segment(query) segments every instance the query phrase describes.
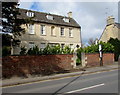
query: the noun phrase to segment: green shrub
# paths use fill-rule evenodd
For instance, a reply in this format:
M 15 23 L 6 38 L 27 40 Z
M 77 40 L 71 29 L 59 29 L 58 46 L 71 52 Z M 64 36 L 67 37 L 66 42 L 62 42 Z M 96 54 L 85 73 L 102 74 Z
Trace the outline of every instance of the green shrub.
M 111 38 L 109 38 L 111 39 L 107 42 L 113 45 L 114 47 L 115 60 L 115 61 L 119 61 L 118 60 L 120 53 L 120 39 L 119 41 L 116 37 L 115 39 Z
M 62 53 L 65 54 L 73 54 L 74 53 L 74 49 L 73 51 L 69 46 L 66 46 L 62 49 Z
M 112 44 L 103 42 L 98 43 L 97 45 L 93 44 L 89 46 L 82 48 L 78 49 L 78 54 L 79 52 L 90 53 L 99 53 L 99 44 L 103 45 L 102 46 L 102 52 L 105 53 L 113 53 L 114 51 L 114 46 Z
M 112 44 L 103 42 L 98 43 L 102 45 L 102 52 L 105 53 L 113 53 L 114 51 L 114 46 Z
M 26 55 L 26 50 L 28 50 L 24 47 L 26 46 L 22 47 L 21 48 L 20 55 Z
M 61 45 L 57 45 L 50 47 L 49 51 L 50 49 L 50 54 L 62 54 L 62 50 L 60 46 Z
M 51 54 L 51 50 L 50 52 L 51 47 L 48 45 L 43 49 L 43 53 L 44 55 Z
M 76 65 L 81 65 L 81 60 L 82 59 L 78 58 L 76 60 Z
M 2 49 L 2 56 L 6 56 L 11 55 L 11 47 L 7 46 L 3 46 Z
M 36 46 L 34 47 L 29 49 L 27 53 L 29 55 L 39 55 L 39 50 L 38 46 Z
M 47 45 L 44 49 L 39 49 L 38 46 L 36 46 L 34 47 L 29 49 L 27 53 L 26 54 L 26 50 L 23 46 L 21 49 L 20 55 L 21 53 L 21 55 L 25 54 L 32 55 L 42 55 L 55 54 L 73 54 L 74 52 L 74 50 L 67 46 L 63 47 L 65 48 L 60 48 L 62 47 L 58 44 L 59 45 L 51 46 Z

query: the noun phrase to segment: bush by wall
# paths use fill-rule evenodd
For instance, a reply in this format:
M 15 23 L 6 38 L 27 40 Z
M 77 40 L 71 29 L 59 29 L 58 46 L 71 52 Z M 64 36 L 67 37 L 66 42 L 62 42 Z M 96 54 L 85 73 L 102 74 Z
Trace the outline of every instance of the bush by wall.
M 2 49 L 2 56 L 7 56 L 11 54 L 11 47 L 7 46 L 3 46 Z
M 100 42 L 99 44 L 95 45 L 95 44 L 82 48 L 77 49 L 77 53 L 80 55 L 81 52 L 88 53 L 99 53 L 99 45 L 100 43 L 102 46 L 102 52 L 105 53 L 113 53 L 114 51 L 114 46 L 112 44 L 103 42 Z M 79 55 L 78 57 L 80 57 Z
M 36 46 L 32 48 L 31 48 L 27 51 L 28 50 L 24 47 L 21 47 L 20 55 L 42 55 L 55 54 L 73 54 L 74 50 L 69 47 L 70 46 L 66 46 L 63 48 L 62 49 L 60 45 L 50 46 L 48 45 L 43 49 L 38 48 L 38 46 Z
M 82 51 L 84 53 L 99 53 L 99 44 L 103 45 L 102 46 L 102 53 L 113 53 L 114 51 L 114 46 L 112 44 L 108 43 L 101 42 L 97 44 L 98 45 L 93 44 L 89 46 L 82 48 L 78 48 L 77 51 L 77 55 L 78 59 L 76 60 L 77 62 L 77 64 L 81 64 L 81 55 Z

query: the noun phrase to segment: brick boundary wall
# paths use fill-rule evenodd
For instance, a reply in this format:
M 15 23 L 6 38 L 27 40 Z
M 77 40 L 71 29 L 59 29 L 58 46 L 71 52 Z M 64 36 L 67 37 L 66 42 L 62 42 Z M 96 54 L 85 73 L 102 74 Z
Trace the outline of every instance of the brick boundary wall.
M 85 57 L 86 65 L 89 67 L 96 66 L 100 66 L 100 62 L 99 53 L 87 53 L 86 55 L 85 53 Z M 103 56 L 103 65 L 115 64 L 114 63 L 114 54 L 112 53 L 104 53 Z
M 3 77 L 8 78 L 6 77 L 17 76 L 25 76 L 31 74 L 29 75 L 39 74 L 43 75 L 50 74 L 56 72 L 61 72 L 65 70 L 68 70 L 73 69 L 74 65 L 74 55 L 72 54 L 61 54 L 57 55 L 48 55 L 32 56 L 9 56 L 2 58 L 2 71 L 3 69 L 2 73 Z

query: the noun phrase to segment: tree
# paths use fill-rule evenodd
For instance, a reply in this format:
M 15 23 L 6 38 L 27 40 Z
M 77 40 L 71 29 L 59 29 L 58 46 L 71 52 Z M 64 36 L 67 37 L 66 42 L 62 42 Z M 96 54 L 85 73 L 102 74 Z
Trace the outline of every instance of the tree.
M 18 15 L 20 15 L 18 5 L 19 5 L 18 2 L 2 2 L 2 33 L 3 31 L 2 40 L 2 46 L 4 49 L 4 46 L 9 46 L 9 48 L 12 44 L 12 46 L 19 45 L 20 42 L 19 37 L 20 35 L 21 37 L 21 34 L 25 32 L 25 29 L 21 27 L 22 24 L 26 24 L 27 22 L 28 21 L 24 19 L 20 19 L 19 20 Z M 10 34 L 12 35 L 7 35 Z
M 91 45 L 95 44 L 95 42 L 93 38 L 90 38 L 88 42 L 89 45 Z
M 16 17 L 19 15 L 20 15 L 19 10 L 19 8 L 17 8 L 18 4 L 18 2 L 2 2 L 2 28 L 3 26 L 2 32 L 8 33 L 12 33 L 15 37 L 19 35 L 20 37 L 21 33 L 25 32 L 25 29 L 20 26 L 23 24 L 25 24 L 25 20 L 24 19 L 20 19 Z
M 99 44 L 103 45 L 102 46 L 102 52 L 105 53 L 113 53 L 114 51 L 114 46 L 112 44 L 103 42 L 98 43 L 97 45 L 93 44 L 93 45 L 82 48 L 80 48 L 76 51 L 78 52 L 82 53 L 80 52 L 89 53 L 99 53 Z
M 114 47 L 115 60 L 115 61 L 119 61 L 118 60 L 120 53 L 120 39 L 119 41 L 116 37 L 115 39 L 111 38 L 110 39 L 108 42 L 109 43 L 111 43 Z

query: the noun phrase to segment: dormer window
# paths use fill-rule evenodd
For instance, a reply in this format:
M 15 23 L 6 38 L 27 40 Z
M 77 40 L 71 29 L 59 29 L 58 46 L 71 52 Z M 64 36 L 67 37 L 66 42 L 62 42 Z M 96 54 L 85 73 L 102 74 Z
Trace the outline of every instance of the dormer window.
M 49 15 L 45 16 L 48 18 L 46 19 L 53 20 L 53 16 Z
M 67 18 L 63 18 L 64 22 L 65 22 L 69 23 L 69 19 Z
M 34 17 L 34 13 L 32 12 L 28 12 L 25 14 L 29 17 Z

